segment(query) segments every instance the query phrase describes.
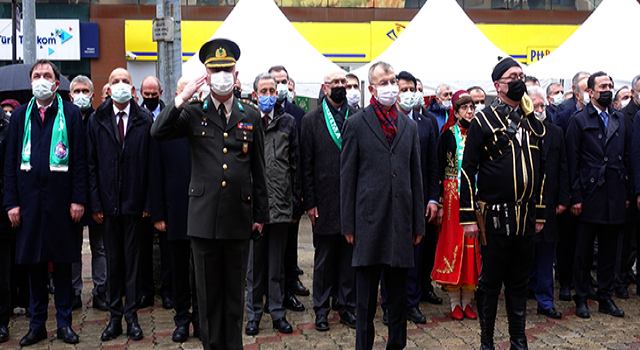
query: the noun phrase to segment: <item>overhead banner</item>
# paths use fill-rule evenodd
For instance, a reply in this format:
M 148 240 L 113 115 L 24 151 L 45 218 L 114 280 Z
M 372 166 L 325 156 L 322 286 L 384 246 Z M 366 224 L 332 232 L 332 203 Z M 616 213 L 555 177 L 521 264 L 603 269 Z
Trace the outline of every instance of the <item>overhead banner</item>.
M 79 20 L 59 20 L 36 20 L 36 52 L 37 58 L 45 58 L 50 60 L 63 61 L 67 60 L 72 61 L 80 60 L 80 31 Z M 12 60 L 12 30 L 11 19 L 0 19 L 0 60 Z M 23 59 L 23 32 L 17 31 L 16 49 L 18 59 Z M 20 27 L 25 28 L 21 23 Z

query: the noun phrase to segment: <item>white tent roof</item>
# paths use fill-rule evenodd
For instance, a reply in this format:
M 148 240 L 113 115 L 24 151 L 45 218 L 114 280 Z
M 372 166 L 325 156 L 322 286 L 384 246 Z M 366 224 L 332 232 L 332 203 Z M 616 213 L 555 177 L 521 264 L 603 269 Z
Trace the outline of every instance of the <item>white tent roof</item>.
M 616 88 L 629 83 L 640 71 L 635 54 L 625 49 L 634 43 L 633 35 L 624 35 L 625 31 L 623 28 L 633 28 L 640 17 L 640 6 L 636 0 L 604 0 L 589 17 L 563 44 L 541 60 L 532 64 L 525 69 L 525 73 L 539 78 L 562 78 L 569 81 L 569 88 L 571 84 L 570 79 L 579 71 L 585 71 L 589 72 L 604 71 L 610 75 L 616 82 Z
M 265 72 L 273 65 L 283 65 L 296 84 L 296 93 L 301 96 L 312 97 L 317 97 L 325 75 L 331 71 L 340 70 L 338 66 L 325 57 L 303 38 L 277 6 L 273 0 L 240 0 L 220 27 L 213 35 L 210 40 L 217 38 L 224 38 L 232 40 L 237 43 L 241 50 L 241 54 L 236 66 L 244 91 L 252 91 L 253 81 L 258 74 Z M 199 61 L 199 52 L 183 64 L 183 76 L 194 78 L 201 76 L 205 71 L 204 65 Z
M 383 61 L 392 65 L 396 73 L 404 70 L 409 72 L 422 81 L 426 95 L 433 94 L 437 86 L 443 83 L 450 85 L 454 91 L 476 85 L 483 87 L 487 93 L 496 93 L 490 78 L 492 69 L 498 62 L 498 57 L 507 55 L 492 43 L 475 25 L 464 12 L 455 0 L 428 0 L 399 37 L 383 53 L 368 64 L 353 72 L 362 80 L 367 80 L 369 67 L 373 62 Z

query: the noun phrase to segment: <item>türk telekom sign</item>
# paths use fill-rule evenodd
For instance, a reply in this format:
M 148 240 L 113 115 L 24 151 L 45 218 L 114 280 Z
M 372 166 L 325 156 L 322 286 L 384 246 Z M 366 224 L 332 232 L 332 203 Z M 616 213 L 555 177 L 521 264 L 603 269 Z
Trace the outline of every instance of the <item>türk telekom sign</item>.
M 37 58 L 44 58 L 52 60 L 80 60 L 80 26 L 78 20 L 36 20 L 36 42 Z M 2 19 L 0 22 L 0 60 L 12 60 L 12 28 L 10 19 Z M 24 26 L 22 25 L 22 32 L 17 30 L 17 55 L 19 59 L 23 57 L 23 38 Z

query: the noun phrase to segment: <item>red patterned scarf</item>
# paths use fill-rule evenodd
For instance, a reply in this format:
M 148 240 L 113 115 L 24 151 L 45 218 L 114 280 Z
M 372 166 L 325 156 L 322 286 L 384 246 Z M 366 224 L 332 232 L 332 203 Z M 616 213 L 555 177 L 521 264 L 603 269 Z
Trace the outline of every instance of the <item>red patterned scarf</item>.
M 393 140 L 396 135 L 397 131 L 396 123 L 397 119 L 397 111 L 395 105 L 388 111 L 390 112 L 385 111 L 383 106 L 378 102 L 376 98 L 372 96 L 370 101 L 370 105 L 372 106 L 374 110 L 387 139 L 389 143 L 389 147 L 392 147 Z

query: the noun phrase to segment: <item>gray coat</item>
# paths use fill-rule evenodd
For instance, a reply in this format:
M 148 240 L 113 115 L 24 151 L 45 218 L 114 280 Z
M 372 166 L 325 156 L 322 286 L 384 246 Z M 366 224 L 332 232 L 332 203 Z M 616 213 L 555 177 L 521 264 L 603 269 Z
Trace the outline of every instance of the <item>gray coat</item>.
M 342 234 L 355 234 L 354 248 L 352 266 L 369 266 L 379 264 L 407 268 L 414 266 L 412 237 L 425 234 L 425 219 L 421 169 L 420 164 L 420 147 L 417 124 L 398 111 L 397 132 L 391 149 L 373 108 L 370 106 L 350 117 L 344 124 L 342 135 L 343 145 L 340 174 L 342 230 Z

